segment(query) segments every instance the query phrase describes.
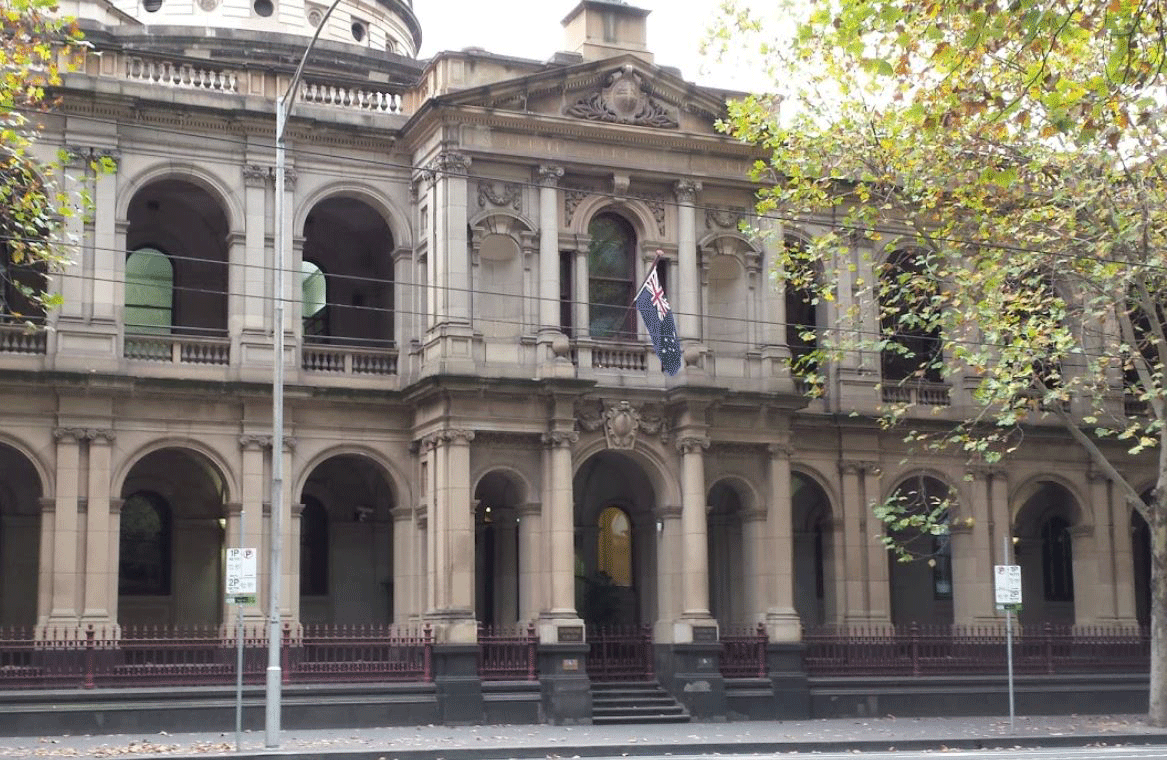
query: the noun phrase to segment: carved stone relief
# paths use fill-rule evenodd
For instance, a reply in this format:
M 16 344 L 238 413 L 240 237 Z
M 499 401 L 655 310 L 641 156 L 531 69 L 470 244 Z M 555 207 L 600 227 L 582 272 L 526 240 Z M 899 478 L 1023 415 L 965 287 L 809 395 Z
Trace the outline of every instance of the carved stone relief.
M 679 123 L 674 110 L 660 103 L 650 95 L 650 89 L 642 76 L 628 64 L 608 76 L 604 88 L 579 100 L 564 111 L 568 115 L 589 120 L 664 128 L 679 128 Z

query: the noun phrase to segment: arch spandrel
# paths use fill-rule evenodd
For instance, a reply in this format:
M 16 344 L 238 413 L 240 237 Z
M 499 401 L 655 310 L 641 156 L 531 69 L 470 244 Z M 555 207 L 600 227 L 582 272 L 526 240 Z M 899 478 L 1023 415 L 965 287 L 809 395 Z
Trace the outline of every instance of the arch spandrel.
M 301 234 L 312 211 L 321 203 L 334 198 L 349 198 L 363 203 L 373 210 L 384 222 L 392 237 L 395 249 L 413 247 L 413 233 L 408 214 L 404 213 L 387 197 L 371 186 L 347 180 L 337 180 L 323 183 L 298 202 L 294 213 L 292 229 Z
M 1062 476 L 1054 474 L 1039 474 L 1026 479 L 1014 488 L 1009 498 L 1009 510 L 1011 525 L 1016 530 L 1022 518 L 1027 516 L 1022 514 L 1030 500 L 1047 484 L 1053 484 L 1063 489 L 1070 497 L 1069 508 L 1071 512 L 1068 516 L 1073 527 L 1094 527 L 1095 521 L 1089 500 L 1076 483 Z
M 169 437 L 152 441 L 142 445 L 116 459 L 116 463 L 111 466 L 111 494 L 120 494 L 125 487 L 126 481 L 134 467 L 147 456 L 156 452 L 171 449 L 188 452 L 202 458 L 217 474 L 223 491 L 222 500 L 224 504 L 237 502 L 241 500 L 237 474 L 230 465 L 227 458 L 214 448 L 196 439 L 177 437 Z M 118 452 L 115 444 L 114 452 Z
M 217 205 L 226 218 L 229 233 L 241 230 L 245 216 L 242 202 L 233 189 L 240 183 L 228 181 L 200 164 L 171 160 L 153 163 L 128 177 L 123 188 L 119 191 L 116 211 L 118 219 L 127 220 L 130 207 L 138 194 L 155 183 L 167 180 L 187 182 L 205 191 Z M 239 171 L 237 166 L 222 166 L 224 171 Z
M 299 494 L 305 490 L 309 479 L 317 468 L 328 461 L 337 457 L 349 456 L 368 460 L 380 473 L 390 491 L 394 504 L 399 505 L 410 505 L 414 504 L 412 490 L 408 484 L 410 482 L 392 460 L 373 447 L 357 444 L 327 446 L 312 454 L 299 468 L 290 493 Z

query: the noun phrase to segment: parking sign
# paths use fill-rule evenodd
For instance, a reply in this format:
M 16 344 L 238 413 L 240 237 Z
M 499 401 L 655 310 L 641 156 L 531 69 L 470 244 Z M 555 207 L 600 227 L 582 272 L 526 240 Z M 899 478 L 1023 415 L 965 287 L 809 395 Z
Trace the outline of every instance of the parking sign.
M 1021 568 L 1017 565 L 995 565 L 995 596 L 996 604 L 1000 607 L 1016 607 L 1022 604 Z
M 226 558 L 226 593 L 228 601 L 235 604 L 252 604 L 256 603 L 257 585 L 257 550 L 253 548 L 228 548 Z

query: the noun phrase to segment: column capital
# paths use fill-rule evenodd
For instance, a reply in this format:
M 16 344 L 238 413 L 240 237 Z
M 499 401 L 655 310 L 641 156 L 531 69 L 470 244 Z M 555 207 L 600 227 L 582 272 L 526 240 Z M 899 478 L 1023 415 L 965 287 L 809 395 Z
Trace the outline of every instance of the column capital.
M 298 177 L 298 172 L 291 166 L 285 167 L 284 174 L 284 189 L 285 193 L 292 192 L 295 188 Z
M 407 506 L 398 506 L 390 509 L 389 512 L 392 522 L 397 523 L 407 522 L 413 518 L 414 510 Z
M 442 431 L 439 435 L 442 441 L 448 443 L 466 445 L 473 441 L 476 435 L 475 431 L 466 429 L 450 429 Z
M 542 434 L 542 442 L 550 448 L 569 447 L 579 441 L 579 434 L 574 431 L 552 431 Z
M 687 204 L 693 204 L 696 200 L 697 193 L 701 191 L 702 185 L 701 181 L 684 179 L 676 182 L 673 189 L 678 203 Z
M 93 150 L 93 159 L 97 162 L 101 164 L 106 173 L 116 173 L 120 168 L 120 164 L 122 156 L 119 150 L 112 148 L 98 148 Z
M 239 502 L 230 502 L 223 505 L 229 517 L 230 516 L 236 517 L 243 513 L 243 504 Z
M 676 441 L 676 449 L 683 454 L 699 453 L 709 448 L 711 443 L 709 437 L 704 435 L 681 435 Z
M 458 151 L 442 151 L 430 164 L 427 168 L 434 172 L 443 174 L 464 175 L 468 174 L 471 164 L 471 157 Z
M 789 460 L 794 455 L 794 449 L 791 444 L 784 442 L 770 443 L 767 448 L 768 452 L 772 458 L 779 459 L 785 459 Z
M 125 502 L 125 500 L 120 498 L 110 498 L 109 503 L 110 515 L 120 515 Z
M 58 427 L 53 430 L 53 437 L 59 441 L 79 442 L 83 440 L 94 441 L 103 441 L 111 444 L 116 438 L 114 431 L 107 429 L 79 427 Z
M 290 514 L 292 518 L 297 520 L 300 519 L 304 510 L 305 506 L 303 503 L 294 503 L 290 505 Z
M 841 460 L 839 463 L 839 469 L 842 474 L 872 474 L 877 476 L 881 473 L 877 462 L 858 460 Z
M 253 187 L 266 188 L 272 177 L 272 173 L 270 168 L 262 165 L 251 164 L 243 166 L 242 171 L 245 187 Z M 287 178 L 286 169 L 285 171 L 285 183 Z
M 42 497 L 38 499 L 38 505 L 42 513 L 54 513 L 56 509 L 56 499 L 49 497 Z
M 565 171 L 563 167 L 555 165 L 544 165 L 540 164 L 535 171 L 535 181 L 540 187 L 547 188 L 552 188 L 557 187 L 560 180 L 564 175 Z
M 270 447 L 272 438 L 269 436 L 254 434 L 243 434 L 238 437 L 239 446 L 243 450 L 257 450 Z
M 85 438 L 91 442 L 91 444 L 98 443 L 103 443 L 110 446 L 116 439 L 116 433 L 111 429 L 88 428 L 85 432 Z
M 1006 472 L 1005 468 L 996 465 L 982 464 L 973 464 L 966 467 L 966 474 L 976 479 L 986 479 L 990 478 L 1003 477 Z

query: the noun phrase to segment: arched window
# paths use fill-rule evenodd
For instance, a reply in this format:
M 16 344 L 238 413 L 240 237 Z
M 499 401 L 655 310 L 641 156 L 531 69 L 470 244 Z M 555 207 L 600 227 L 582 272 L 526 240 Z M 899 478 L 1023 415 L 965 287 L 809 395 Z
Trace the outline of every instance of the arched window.
M 126 261 L 125 284 L 125 323 L 127 331 L 136 333 L 165 334 L 170 332 L 173 321 L 173 295 L 174 271 L 170 259 L 162 252 L 153 248 L 141 248 L 129 254 Z
M 303 507 L 300 524 L 300 594 L 307 595 L 328 595 L 328 551 L 329 545 L 327 512 L 319 500 L 310 495 L 303 498 Z
M 1070 602 L 1074 600 L 1072 557 L 1072 540 L 1068 522 L 1059 516 L 1053 516 L 1044 522 L 1041 529 L 1042 561 L 1044 594 L 1046 601 L 1063 602 Z
M 595 216 L 589 225 L 590 245 L 588 255 L 589 279 L 589 326 L 591 338 L 627 338 L 635 333 L 634 311 L 631 307 L 635 285 L 634 253 L 636 245 L 635 233 L 628 221 L 614 214 L 605 213 Z
M 939 330 L 933 322 L 933 297 L 936 292 L 936 284 L 929 274 L 922 254 L 905 251 L 898 251 L 893 253 L 882 267 L 879 278 L 879 297 L 881 336 L 886 342 L 881 355 L 882 378 L 886 381 L 902 381 L 912 379 L 934 382 L 942 381 L 940 362 L 941 343 Z
M 632 548 L 631 525 L 627 512 L 617 507 L 607 507 L 601 513 L 598 520 L 597 567 L 598 571 L 606 575 L 614 586 L 632 587 Z
M 171 559 L 171 510 L 165 499 L 153 492 L 138 492 L 126 499 L 121 509 L 119 549 L 119 595 L 168 595 L 170 591 Z
M 327 313 L 328 297 L 326 275 L 320 267 L 313 262 L 305 260 L 301 265 L 302 306 L 303 332 L 304 336 L 323 336 L 328 334 Z

